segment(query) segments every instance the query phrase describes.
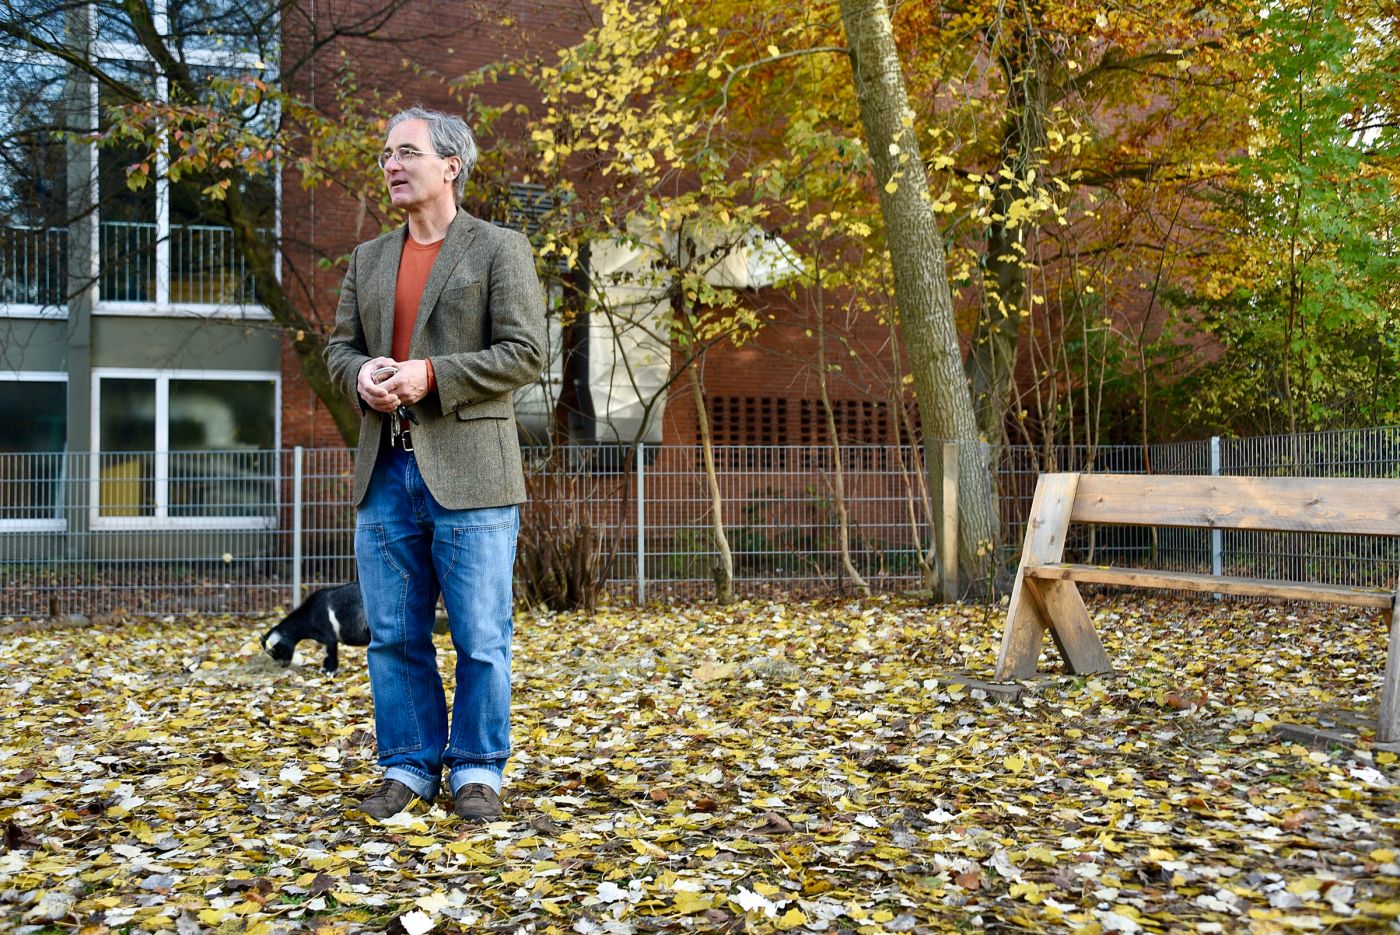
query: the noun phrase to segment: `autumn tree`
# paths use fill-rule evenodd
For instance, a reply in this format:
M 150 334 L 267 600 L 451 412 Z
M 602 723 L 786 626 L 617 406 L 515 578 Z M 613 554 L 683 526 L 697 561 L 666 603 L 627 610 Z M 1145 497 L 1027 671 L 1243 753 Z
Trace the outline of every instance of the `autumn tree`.
M 544 250 L 576 262 L 587 248 L 590 289 L 583 298 L 583 313 L 606 317 L 615 334 L 644 333 L 676 351 L 667 383 L 635 390 L 656 401 L 672 383 L 685 388 L 694 409 L 708 489 L 717 596 L 722 603 L 733 599 L 733 568 L 703 378 L 707 350 L 720 342 L 743 343 L 763 326 L 761 311 L 743 292 L 756 284 L 747 261 L 758 256 L 769 269 L 761 284 L 772 285 L 798 272 L 800 266 L 768 232 L 801 197 L 797 183 L 811 168 L 810 125 L 799 117 L 765 135 L 751 136 L 725 119 L 722 55 L 713 30 L 680 14 L 678 3 L 603 2 L 598 25 L 578 45 L 561 50 L 556 58 L 525 68 L 543 98 L 543 110 L 531 126 L 539 166 L 534 176 L 555 192 L 559 207 L 547 217 Z M 618 268 L 601 261 L 604 251 L 614 254 L 630 250 L 643 259 Z
M 1394 234 L 1399 217 L 1394 202 L 1400 170 L 1400 115 L 1393 94 L 1400 76 L 1394 11 L 1366 3 L 1321 0 L 1269 6 L 1260 28 L 1265 45 L 1252 91 L 1252 132 L 1232 164 L 1237 173 L 1223 189 L 1213 220 L 1229 235 L 1229 250 L 1194 283 L 1184 283 L 1177 301 L 1200 312 L 1200 326 L 1223 345 L 1218 363 L 1179 387 L 1195 420 L 1217 431 L 1295 432 L 1312 429 L 1390 423 L 1400 414 L 1400 306 L 1394 285 L 1400 261 Z

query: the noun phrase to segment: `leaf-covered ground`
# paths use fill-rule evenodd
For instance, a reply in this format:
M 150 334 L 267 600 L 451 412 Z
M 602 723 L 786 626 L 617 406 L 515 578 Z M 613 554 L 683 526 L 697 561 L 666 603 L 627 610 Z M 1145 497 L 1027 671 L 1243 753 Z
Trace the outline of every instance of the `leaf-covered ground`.
M 945 682 L 952 674 L 990 675 L 1002 616 L 979 608 L 930 608 L 890 599 L 605 611 L 592 615 L 517 616 L 515 738 L 505 820 L 483 827 L 458 822 L 438 802 L 380 825 L 361 818 L 353 805 L 377 775 L 363 650 L 345 649 L 339 677 L 323 677 L 314 643 L 285 671 L 261 656 L 257 640 L 268 621 L 225 619 L 132 622 L 0 636 L 0 930 L 27 931 L 458 931 L 617 932 L 676 931 L 1278 931 L 1391 929 L 1400 910 L 1400 782 L 1395 755 L 1369 748 L 1314 750 L 1278 738 L 1271 725 L 1340 708 L 1374 714 L 1386 644 L 1379 622 L 1330 610 L 1122 598 L 1093 608 L 1119 675 L 1046 679 L 1014 704 Z

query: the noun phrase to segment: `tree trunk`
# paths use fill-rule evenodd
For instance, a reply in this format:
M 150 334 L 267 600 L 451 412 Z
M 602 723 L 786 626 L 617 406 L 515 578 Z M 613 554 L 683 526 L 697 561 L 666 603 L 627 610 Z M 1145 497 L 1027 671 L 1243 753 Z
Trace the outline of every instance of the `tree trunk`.
M 931 486 L 941 486 L 943 440 L 962 444 L 962 480 L 959 491 L 959 580 L 966 583 L 967 595 L 943 595 L 947 598 L 991 599 L 996 586 L 998 529 L 994 482 L 986 447 L 979 438 L 956 331 L 943 242 L 931 205 L 925 169 L 885 0 L 840 0 L 866 145 L 874 165 L 904 342 L 910 359 Z M 942 511 L 934 515 L 942 542 Z
M 842 455 L 839 434 L 829 396 L 827 382 L 827 367 L 825 349 L 825 311 L 822 299 L 822 287 L 818 275 L 817 290 L 818 382 L 820 396 L 826 418 L 829 438 L 833 456 L 834 478 L 833 500 L 837 515 L 840 556 L 843 568 L 855 588 L 863 595 L 870 595 L 870 586 L 855 567 L 851 558 L 849 542 L 849 519 L 845 499 Z
M 915 485 L 924 517 L 932 530 L 936 523 L 925 472 L 918 451 L 919 440 L 912 424 L 904 398 L 901 380 L 895 379 L 891 394 L 891 410 L 895 433 L 901 476 L 904 482 L 908 520 L 917 560 L 923 576 L 924 589 L 936 594 L 942 577 L 936 539 L 931 538 L 926 550 L 922 544 L 915 502 Z M 898 375 L 903 372 L 898 336 L 898 326 L 894 316 L 890 316 L 889 324 L 892 364 L 891 373 Z M 902 435 L 909 439 L 912 464 L 912 470 L 907 470 L 904 461 L 904 441 Z
M 692 395 L 697 409 L 697 425 L 701 443 L 704 468 L 711 496 L 712 530 L 716 547 L 719 554 L 712 572 L 716 585 L 716 599 L 719 604 L 726 605 L 734 601 L 733 580 L 733 559 L 724 526 L 722 508 L 723 502 L 716 473 L 711 435 L 704 401 L 698 360 L 692 365 L 691 376 Z

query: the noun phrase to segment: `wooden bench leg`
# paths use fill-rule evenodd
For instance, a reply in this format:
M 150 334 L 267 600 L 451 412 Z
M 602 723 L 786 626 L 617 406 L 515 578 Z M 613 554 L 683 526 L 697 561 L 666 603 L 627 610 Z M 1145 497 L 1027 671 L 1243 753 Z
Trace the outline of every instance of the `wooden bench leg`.
M 1052 622 L 1050 632 L 1057 648 L 1072 674 L 1085 674 L 1110 671 L 1112 667 L 1075 583 L 1070 580 L 1026 579 L 1033 597 L 1042 611 L 1044 619 Z
M 1021 562 L 1011 596 L 995 677 L 1002 681 L 1029 677 L 1034 674 L 1044 632 L 1053 620 L 1044 616 L 1044 609 L 1030 593 L 1031 585 L 1023 572 L 1027 565 L 1061 562 L 1079 475 L 1075 473 L 1042 474 L 1038 481 L 1029 517 Z
M 1008 612 L 995 678 L 1000 681 L 1028 678 L 1034 675 L 1041 648 L 1043 634 L 1049 625 L 1038 603 L 1030 595 L 1030 583 L 1028 579 L 1017 583 Z
M 1400 621 L 1393 609 L 1382 615 L 1389 630 L 1387 660 L 1382 684 L 1376 740 L 1382 743 L 1400 743 Z

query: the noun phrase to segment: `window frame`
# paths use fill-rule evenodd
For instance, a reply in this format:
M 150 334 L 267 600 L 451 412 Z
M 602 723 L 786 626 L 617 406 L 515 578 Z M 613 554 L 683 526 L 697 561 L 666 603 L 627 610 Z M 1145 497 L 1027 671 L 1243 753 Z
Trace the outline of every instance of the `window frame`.
M 63 502 L 58 502 L 55 507 L 60 515 L 44 519 L 9 519 L 0 517 L 0 532 L 65 532 L 69 529 Z M 70 382 L 69 373 L 62 371 L 0 371 L 0 382 L 35 383 L 62 383 L 65 387 L 65 401 L 72 403 L 67 398 L 67 388 Z M 64 468 L 68 466 L 66 440 L 65 447 L 58 453 L 63 460 Z M 59 481 L 61 485 L 65 478 L 60 477 Z
M 118 367 L 95 367 L 92 371 L 90 408 L 89 493 L 89 528 L 98 531 L 114 530 L 223 529 L 252 530 L 277 528 L 282 503 L 280 459 L 273 459 L 277 469 L 272 477 L 274 493 L 269 516 L 170 516 L 169 388 L 171 380 L 192 381 L 270 380 L 274 383 L 273 418 L 273 448 L 264 450 L 281 452 L 282 376 L 281 371 L 259 370 L 161 369 Z M 102 516 L 100 462 L 103 451 L 100 446 L 101 418 L 101 384 L 103 379 L 133 379 L 152 380 L 155 384 L 155 448 L 152 452 L 154 464 L 154 516 Z

